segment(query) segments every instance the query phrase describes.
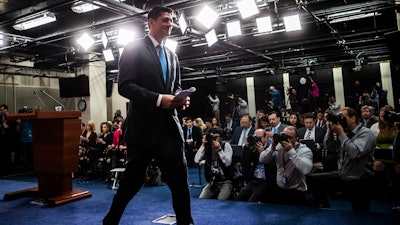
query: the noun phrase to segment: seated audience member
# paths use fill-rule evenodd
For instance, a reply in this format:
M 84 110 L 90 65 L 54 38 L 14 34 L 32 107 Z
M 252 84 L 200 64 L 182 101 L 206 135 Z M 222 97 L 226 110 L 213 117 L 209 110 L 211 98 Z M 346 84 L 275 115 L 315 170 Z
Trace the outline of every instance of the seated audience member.
M 214 117 L 213 117 L 211 121 L 212 121 L 212 126 L 211 124 L 212 128 L 217 128 L 222 129 L 222 126 L 218 118 Z
M 205 133 L 205 129 L 208 127 L 206 125 L 201 118 L 197 118 L 193 120 L 193 125 L 198 127 L 199 128 L 200 128 L 202 135 Z
M 271 189 L 271 185 L 276 187 L 276 165 L 274 160 L 266 164 L 260 163 L 259 158 L 260 152 L 264 151 L 266 147 L 267 140 L 266 135 L 264 129 L 256 129 L 254 135 L 249 137 L 247 142 L 244 148 L 241 159 L 241 163 L 244 180 L 246 184 L 240 191 L 238 195 L 235 200 L 241 201 L 258 202 L 267 202 L 271 194 L 267 191 Z
M 90 166 L 93 171 L 97 171 L 102 170 L 106 165 L 106 160 L 104 157 L 107 153 L 108 148 L 112 145 L 113 139 L 113 135 L 110 130 L 111 130 L 111 124 L 108 122 L 102 122 L 100 126 L 101 132 L 97 139 L 96 140 L 96 145 L 93 147 L 89 149 L 89 158 Z
M 212 128 L 212 120 L 211 118 L 207 118 L 204 120 L 205 124 L 205 129 L 203 131 L 203 135 L 206 134 L 210 133 L 209 132 Z
M 323 142 L 326 131 L 325 129 L 321 127 L 317 127 L 315 121 L 316 123 L 315 118 L 313 113 L 306 113 L 303 117 L 305 127 L 298 129 L 299 139 L 300 137 L 301 142 L 303 142 L 308 145 L 308 146 L 313 152 L 314 159 L 313 160 L 314 163 L 318 162 L 322 162 L 322 156 Z M 311 139 L 312 143 L 306 143 L 304 142 L 310 141 Z M 313 146 L 310 145 L 312 144 Z
M 226 141 L 231 139 L 234 130 L 238 125 L 239 124 L 235 121 L 233 119 L 231 114 L 226 114 L 225 117 L 225 121 L 222 127 L 223 129 L 223 140 Z
M 372 106 L 365 105 L 361 107 L 361 119 L 360 121 L 363 125 L 364 126 L 368 128 L 372 128 L 370 127 L 377 122 L 379 122 L 375 119 L 374 112 L 375 114 L 374 109 Z
M 240 126 L 236 127 L 233 133 L 232 137 L 230 141 L 230 144 L 238 145 L 242 146 L 245 145 L 247 136 L 248 137 L 254 134 L 254 128 L 252 125 L 252 121 L 251 117 L 247 114 L 246 114 L 242 116 L 240 120 Z
M 256 115 L 254 119 L 254 125 L 255 129 L 263 128 L 262 127 L 261 122 L 261 118 L 265 116 L 265 114 L 264 110 L 257 110 Z
M 111 157 L 111 168 L 116 168 L 114 167 L 121 166 L 121 168 L 124 162 L 125 162 L 126 148 L 126 144 L 124 140 L 123 139 L 123 128 L 125 120 L 124 119 L 118 123 L 118 128 L 113 134 L 113 140 L 112 145 L 108 147 L 107 157 Z M 118 164 L 122 164 L 122 165 L 118 165 Z
M 222 130 L 218 129 L 211 129 L 209 133 L 203 136 L 203 142 L 201 146 L 197 152 L 195 156 L 195 162 L 200 164 L 200 161 L 205 160 L 205 175 L 207 182 L 200 195 L 199 198 L 216 198 L 220 200 L 225 200 L 229 199 L 232 195 L 233 188 L 232 175 L 232 170 L 231 166 L 233 151 L 229 143 L 221 141 Z
M 265 150 L 260 153 L 260 157 L 259 159 L 260 163 L 267 163 L 274 159 L 277 167 L 277 175 L 276 179 L 277 185 L 276 189 L 267 192 L 274 197 L 274 202 L 287 204 L 308 205 L 304 193 L 307 191 L 306 176 L 311 172 L 313 165 L 312 166 L 313 155 L 311 151 L 306 145 L 299 143 L 298 133 L 296 128 L 292 126 L 288 126 L 284 129 L 283 133 L 274 135 L 271 145 Z
M 95 147 L 96 143 L 97 135 L 95 131 L 95 126 L 94 121 L 90 120 L 88 121 L 87 121 L 85 129 L 82 133 L 80 137 L 81 143 L 80 141 L 79 152 L 79 162 L 80 170 L 82 177 L 87 176 L 88 164 L 88 153 L 90 148 Z
M 326 129 L 326 121 L 324 117 L 324 111 L 320 110 L 317 113 L 316 125 L 317 127 L 321 127 Z
M 289 116 L 288 126 L 289 124 L 289 126 L 293 126 L 297 128 L 298 129 L 302 127 L 304 127 L 304 126 L 301 122 L 300 117 L 298 113 L 299 112 L 291 112 Z
M 272 139 L 272 135 L 276 133 L 281 133 L 287 125 L 281 122 L 281 115 L 280 113 L 276 111 L 273 111 L 268 114 L 268 119 L 270 126 L 264 129 L 267 131 L 267 145 L 269 145 L 271 143 Z
M 354 109 L 346 107 L 341 110 L 341 114 L 344 119 L 337 122 L 329 120 L 327 136 L 331 135 L 331 133 L 335 133 L 340 144 L 339 152 L 338 171 L 338 175 L 344 192 L 351 202 L 352 204 L 353 211 L 369 211 L 371 199 L 372 179 L 373 172 L 372 168 L 374 151 L 376 139 L 371 130 L 363 126 L 359 121 L 357 112 Z M 325 145 L 326 147 L 329 143 L 327 141 Z
M 261 128 L 265 130 L 269 125 L 269 123 L 268 116 L 266 115 L 260 118 L 260 122 Z
M 370 106 L 374 108 L 374 109 L 378 109 L 378 103 L 372 99 L 371 100 L 370 93 L 368 91 L 364 91 L 360 97 L 359 96 L 357 107 L 356 106 L 357 114 L 358 112 L 361 116 L 361 108 L 364 106 Z
M 373 167 L 375 174 L 375 181 L 376 191 L 378 191 L 378 194 L 386 194 L 390 188 L 391 180 L 391 173 L 393 172 L 395 163 L 392 158 L 393 143 L 395 139 L 397 133 L 397 129 L 393 121 L 385 116 L 389 111 L 393 111 L 393 106 L 387 105 L 380 109 L 378 122 L 371 126 L 371 130 L 376 136 L 376 145 L 374 155 L 375 161 L 374 159 Z

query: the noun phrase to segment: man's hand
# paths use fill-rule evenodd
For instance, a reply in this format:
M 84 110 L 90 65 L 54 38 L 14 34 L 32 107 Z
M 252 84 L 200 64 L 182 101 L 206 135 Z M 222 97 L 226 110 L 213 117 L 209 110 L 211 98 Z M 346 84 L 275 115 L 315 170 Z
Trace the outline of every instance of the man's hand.
M 340 135 L 344 133 L 344 129 L 343 128 L 340 124 L 336 124 L 331 122 L 329 122 L 329 126 L 332 131 L 338 135 Z
M 282 141 L 280 142 L 282 146 L 286 152 L 290 151 L 293 147 L 292 143 L 288 141 Z
M 162 97 L 161 104 L 163 108 L 168 109 L 172 109 L 182 107 L 182 109 L 186 109 L 190 104 L 190 97 L 186 97 L 186 99 L 178 99 L 173 95 L 162 95 Z
M 264 151 L 264 147 L 262 143 L 263 142 L 259 142 L 259 141 L 255 143 L 254 147 L 257 149 L 258 153 L 262 153 L 260 152 Z

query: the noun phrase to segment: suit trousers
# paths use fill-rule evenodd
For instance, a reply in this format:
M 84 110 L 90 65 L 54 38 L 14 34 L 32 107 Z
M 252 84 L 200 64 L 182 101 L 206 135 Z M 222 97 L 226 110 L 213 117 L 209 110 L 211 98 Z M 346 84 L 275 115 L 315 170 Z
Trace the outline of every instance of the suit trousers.
M 145 178 L 147 168 L 152 158 L 156 159 L 159 164 L 163 178 L 171 190 L 173 207 L 176 214 L 177 221 L 177 225 L 189 225 L 192 221 L 190 203 L 190 197 L 186 161 L 183 149 L 183 143 L 176 129 L 176 132 L 163 132 L 160 139 L 157 143 L 145 143 L 137 144 L 127 142 L 128 151 L 130 152 L 126 166 L 126 169 L 120 181 L 120 185 L 114 198 L 110 209 L 103 221 L 103 224 L 111 225 L 112 224 L 118 224 L 127 204 L 136 194 L 143 185 Z

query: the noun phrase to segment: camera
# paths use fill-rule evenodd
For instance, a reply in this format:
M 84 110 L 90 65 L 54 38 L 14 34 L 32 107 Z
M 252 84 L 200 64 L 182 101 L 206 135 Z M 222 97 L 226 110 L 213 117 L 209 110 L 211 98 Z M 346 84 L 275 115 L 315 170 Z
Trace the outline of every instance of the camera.
M 367 100 L 367 96 L 361 96 L 361 101 L 363 101 L 363 102 Z
M 347 126 L 347 122 L 345 117 L 341 114 L 336 115 L 330 114 L 327 115 L 327 120 L 331 122 L 336 124 L 340 124 L 343 128 L 346 128 Z
M 254 146 L 257 142 L 261 142 L 261 137 L 260 137 L 253 135 L 251 137 L 250 135 L 247 139 L 249 144 L 249 146 Z
M 283 141 L 288 141 L 290 138 L 291 137 L 285 134 L 286 133 L 280 132 L 282 133 L 277 134 L 279 133 L 275 133 L 272 138 L 274 139 L 272 140 L 276 143 Z
M 214 139 L 214 142 L 217 138 L 218 137 L 213 134 L 213 133 L 210 133 L 206 134 L 206 139 L 207 143 L 210 143 L 211 144 Z
M 400 122 L 400 115 L 399 115 L 394 111 L 385 111 L 384 116 L 385 121 L 391 122 L 392 123 L 396 122 Z

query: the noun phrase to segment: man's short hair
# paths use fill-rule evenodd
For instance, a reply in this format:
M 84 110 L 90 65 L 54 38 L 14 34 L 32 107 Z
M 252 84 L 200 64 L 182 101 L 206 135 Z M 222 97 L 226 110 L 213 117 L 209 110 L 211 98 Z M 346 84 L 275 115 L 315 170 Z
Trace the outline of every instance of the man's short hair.
M 173 12 L 172 8 L 166 7 L 157 6 L 153 8 L 149 11 L 148 15 L 148 19 L 150 19 L 157 20 L 161 15 L 161 14 L 166 12 L 172 14 Z
M 279 114 L 277 111 L 270 111 L 272 112 L 268 113 L 268 116 L 275 114 L 278 118 L 281 118 L 280 112 Z
M 241 118 L 247 117 L 251 123 L 252 119 L 251 116 L 248 114 L 244 114 Z
M 354 118 L 355 116 L 357 121 L 358 119 L 358 114 L 356 110 L 352 108 L 348 107 L 346 107 L 341 110 L 346 110 L 347 112 L 347 114 L 350 118 L 354 116 Z
M 185 121 L 189 121 L 187 120 L 193 121 L 192 117 L 185 117 Z
M 315 118 L 314 113 L 310 112 L 307 112 L 309 113 L 305 113 L 303 116 L 303 119 L 313 119 L 314 121 Z
M 373 106 L 365 105 L 361 107 L 361 111 L 366 110 L 370 110 L 368 111 L 372 114 L 374 114 L 374 112 L 375 110 Z
M 221 138 L 223 134 L 223 130 L 220 128 L 213 128 L 211 129 L 210 129 L 209 133 L 218 134 L 219 134 Z

